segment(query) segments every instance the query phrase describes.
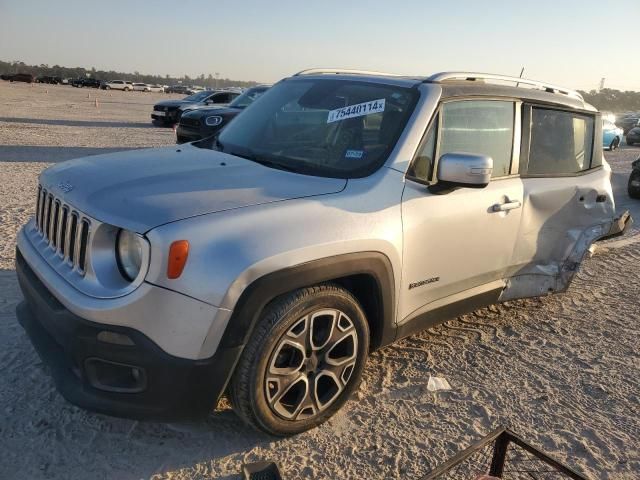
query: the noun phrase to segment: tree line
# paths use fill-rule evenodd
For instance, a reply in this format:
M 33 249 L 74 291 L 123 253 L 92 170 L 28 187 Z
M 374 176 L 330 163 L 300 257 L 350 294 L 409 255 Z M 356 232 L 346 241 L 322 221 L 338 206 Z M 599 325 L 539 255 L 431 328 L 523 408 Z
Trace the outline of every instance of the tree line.
M 241 81 L 224 78 L 216 78 L 211 74 L 202 74 L 193 78 L 186 75 L 178 77 L 144 74 L 136 71 L 132 73 L 98 70 L 94 67 L 89 69 L 81 67 L 66 67 L 58 65 L 50 66 L 46 64 L 34 65 L 28 65 L 20 61 L 13 61 L 9 62 L 0 60 L 0 74 L 28 73 L 37 76 L 57 76 L 63 78 L 95 78 L 102 81 L 111 80 L 125 80 L 143 83 L 167 85 L 181 84 L 188 85 L 195 85 L 212 88 L 221 88 L 234 86 L 239 87 L 248 87 L 258 84 L 253 81 Z
M 211 74 L 202 74 L 193 78 L 186 75 L 178 77 L 144 74 L 136 71 L 132 73 L 98 70 L 94 67 L 90 69 L 79 67 L 65 67 L 58 65 L 50 66 L 46 64 L 34 65 L 28 65 L 20 61 L 5 62 L 0 60 L 0 73 L 29 73 L 35 76 L 58 76 L 64 78 L 82 78 L 91 77 L 102 81 L 118 79 L 153 84 L 171 85 L 175 84 L 196 85 L 211 88 L 221 88 L 234 86 L 249 87 L 258 84 L 253 81 L 241 81 L 224 78 L 217 79 Z M 629 111 L 640 111 L 640 92 L 634 91 L 623 91 L 605 88 L 601 90 L 580 91 L 586 101 L 602 111 L 618 113 Z
M 608 112 L 619 113 L 630 111 L 640 111 L 640 92 L 634 91 L 623 91 L 605 88 L 601 90 L 592 90 L 589 92 L 580 91 L 586 101 L 594 106 L 599 110 Z

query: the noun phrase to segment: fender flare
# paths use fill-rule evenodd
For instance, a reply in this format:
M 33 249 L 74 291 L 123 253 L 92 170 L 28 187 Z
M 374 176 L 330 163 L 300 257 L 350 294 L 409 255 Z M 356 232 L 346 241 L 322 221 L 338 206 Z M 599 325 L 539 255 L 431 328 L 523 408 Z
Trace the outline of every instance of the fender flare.
M 392 265 L 387 256 L 379 252 L 358 252 L 324 258 L 281 269 L 258 278 L 245 288 L 237 301 L 220 343 L 220 347 L 226 348 L 246 345 L 266 305 L 278 296 L 297 289 L 354 275 L 363 274 L 371 276 L 376 282 L 381 303 L 380 308 L 380 318 L 374 328 L 378 331 L 377 338 L 372 339 L 372 349 L 394 342 L 396 334 L 395 313 L 395 281 Z

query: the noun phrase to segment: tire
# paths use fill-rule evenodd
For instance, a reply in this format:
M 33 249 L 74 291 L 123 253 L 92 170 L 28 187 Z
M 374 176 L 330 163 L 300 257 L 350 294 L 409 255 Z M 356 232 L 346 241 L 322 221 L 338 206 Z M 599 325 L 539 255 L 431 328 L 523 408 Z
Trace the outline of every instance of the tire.
M 631 142 L 627 140 L 627 145 L 630 146 L 634 146 L 634 142 Z
M 105 90 L 111 90 L 111 87 L 107 85 L 106 87 L 105 85 Z
M 609 150 L 612 151 L 614 151 L 618 146 L 619 140 L 617 137 L 613 139 L 609 146 Z
M 640 170 L 633 170 L 629 178 L 628 185 L 628 195 L 632 198 L 636 199 L 640 199 L 640 186 L 638 185 L 632 185 L 632 182 L 637 182 L 640 184 Z
M 234 410 L 243 421 L 257 429 L 276 436 L 294 435 L 318 426 L 335 414 L 358 388 L 368 354 L 369 344 L 369 330 L 363 309 L 351 293 L 337 285 L 328 283 L 293 291 L 276 299 L 265 308 L 242 354 L 230 383 L 229 394 Z

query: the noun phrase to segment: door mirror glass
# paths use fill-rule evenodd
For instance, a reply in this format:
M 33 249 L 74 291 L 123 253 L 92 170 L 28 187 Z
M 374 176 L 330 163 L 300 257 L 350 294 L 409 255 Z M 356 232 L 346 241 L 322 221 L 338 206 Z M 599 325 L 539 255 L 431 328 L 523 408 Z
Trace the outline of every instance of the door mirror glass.
M 493 160 L 490 156 L 461 153 L 446 153 L 440 157 L 437 168 L 437 175 L 438 183 L 443 187 L 455 187 L 484 188 L 489 184 L 493 169 Z

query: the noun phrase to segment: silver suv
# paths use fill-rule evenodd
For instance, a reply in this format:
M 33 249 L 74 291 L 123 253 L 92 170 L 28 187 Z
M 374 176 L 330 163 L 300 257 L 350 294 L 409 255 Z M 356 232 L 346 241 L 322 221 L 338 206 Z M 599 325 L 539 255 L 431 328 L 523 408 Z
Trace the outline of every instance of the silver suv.
M 420 79 L 368 72 L 312 70 L 281 80 L 216 136 L 193 144 L 91 157 L 58 164 L 41 173 L 36 215 L 19 233 L 16 264 L 25 300 L 18 308 L 18 317 L 45 362 L 49 364 L 58 389 L 70 402 L 92 410 L 125 417 L 174 420 L 207 415 L 226 391 L 239 416 L 254 427 L 276 435 L 294 434 L 321 424 L 334 414 L 357 388 L 370 351 L 450 318 L 496 302 L 565 291 L 592 241 L 622 231 L 626 219 L 616 219 L 608 165 L 603 159 L 600 115 L 575 92 L 529 80 L 469 73 L 443 73 Z

